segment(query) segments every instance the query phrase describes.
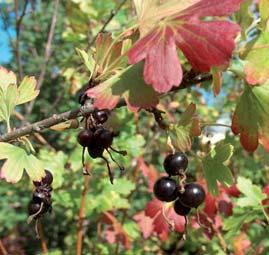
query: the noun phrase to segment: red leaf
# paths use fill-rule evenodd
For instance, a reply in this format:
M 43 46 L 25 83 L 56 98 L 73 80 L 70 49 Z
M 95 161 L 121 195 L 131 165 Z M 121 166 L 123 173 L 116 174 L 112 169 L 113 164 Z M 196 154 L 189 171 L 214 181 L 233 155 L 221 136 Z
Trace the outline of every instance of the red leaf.
M 148 182 L 148 190 L 149 192 L 153 192 L 153 187 L 159 175 L 158 171 L 151 165 L 147 165 L 142 157 L 141 156 L 138 160 L 138 162 L 139 166 L 138 166 L 141 170 L 144 176 Z
M 145 215 L 153 219 L 154 230 L 158 235 L 161 240 L 166 240 L 168 237 L 170 230 L 169 225 L 166 219 L 163 214 L 163 206 L 166 206 L 166 216 L 173 224 L 175 228 L 175 231 L 178 232 L 183 233 L 185 229 L 185 218 L 182 216 L 177 215 L 174 211 L 172 204 L 173 203 L 167 204 L 163 203 L 158 200 L 154 198 L 154 199 L 150 201 L 147 205 L 145 209 Z
M 127 234 L 123 228 L 123 227 L 111 213 L 107 212 L 105 212 L 102 218 L 102 221 L 109 225 L 108 228 L 105 233 L 105 236 L 108 242 L 112 244 L 118 242 L 122 244 L 125 248 L 129 249 L 131 245 L 130 242 L 128 234 Z
M 214 66 L 227 65 L 231 56 L 235 46 L 234 39 L 240 29 L 238 25 L 227 21 L 201 21 L 201 18 L 209 16 L 221 16 L 228 15 L 239 9 L 241 0 L 225 0 L 221 1 L 215 0 L 201 0 L 192 5 L 188 2 L 181 3 L 174 1 L 165 1 L 156 8 L 156 14 L 153 18 L 151 12 L 143 16 L 144 21 L 139 23 L 145 26 L 140 28 L 144 35 L 146 28 L 148 33 L 137 42 L 130 50 L 128 54 L 129 59 L 129 63 L 134 64 L 145 59 L 144 75 L 145 81 L 153 86 L 156 91 L 161 92 L 167 92 L 174 86 L 179 86 L 182 79 L 182 69 L 178 57 L 176 46 L 178 46 L 195 69 L 202 71 L 208 71 Z
M 144 211 L 138 213 L 133 217 L 137 222 L 140 228 L 144 238 L 146 239 L 151 236 L 154 230 L 154 224 L 153 226 L 154 219 L 150 218 L 151 217 L 146 216 Z

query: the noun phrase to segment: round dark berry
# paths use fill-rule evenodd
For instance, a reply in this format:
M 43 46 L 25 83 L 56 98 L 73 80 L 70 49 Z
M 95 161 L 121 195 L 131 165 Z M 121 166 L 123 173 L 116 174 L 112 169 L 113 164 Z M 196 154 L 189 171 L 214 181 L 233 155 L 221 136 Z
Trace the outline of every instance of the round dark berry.
M 98 124 L 103 124 L 107 121 L 108 117 L 107 111 L 105 110 L 100 110 L 98 111 L 97 111 L 93 113 L 93 117 L 97 123 Z
M 77 136 L 77 139 L 79 144 L 84 147 L 88 147 L 92 142 L 93 140 L 93 136 L 94 136 L 92 131 L 90 130 L 82 130 L 82 132 L 81 130 Z
M 180 170 L 181 170 L 185 171 L 188 165 L 188 160 L 185 154 L 180 152 L 176 152 L 178 153 L 167 155 L 165 159 L 163 164 L 164 168 L 170 177 L 171 176 L 179 175 Z
M 28 206 L 28 214 L 29 216 L 35 214 L 40 211 L 40 213 L 34 218 L 37 218 L 43 214 L 45 214 L 49 209 L 44 203 L 41 211 L 40 210 L 41 208 L 41 204 L 39 203 L 33 202 L 35 201 L 30 201 L 29 205 Z
M 179 198 L 183 205 L 189 207 L 193 208 L 197 208 L 198 206 L 204 202 L 205 198 L 205 192 L 202 186 L 196 183 L 189 183 L 184 186 L 185 191 L 182 193 L 179 192 Z
M 191 210 L 191 208 L 189 207 L 184 206 L 180 201 L 181 200 L 177 199 L 174 204 L 174 211 L 179 215 L 184 216 L 188 215 Z
M 108 148 L 112 145 L 113 139 L 113 132 L 105 128 L 100 128 L 96 130 L 94 134 L 95 143 L 98 144 L 99 147 Z
M 176 181 L 168 177 L 162 177 L 155 182 L 153 190 L 154 190 L 155 197 L 161 201 L 169 202 L 173 201 L 177 198 L 178 190 L 177 184 Z
M 100 157 L 102 157 L 103 156 L 104 148 L 96 145 L 97 144 L 93 144 L 87 148 L 88 150 L 89 155 L 94 159 Z
M 45 177 L 42 178 L 41 182 L 34 181 L 33 184 L 37 187 L 41 186 L 42 185 L 48 185 L 48 186 L 52 184 L 53 180 L 53 176 L 51 172 L 47 170 L 45 170 Z
M 38 192 L 35 191 L 33 194 L 33 201 L 37 203 L 41 203 L 42 202 L 46 199 L 46 195 L 44 193 Z

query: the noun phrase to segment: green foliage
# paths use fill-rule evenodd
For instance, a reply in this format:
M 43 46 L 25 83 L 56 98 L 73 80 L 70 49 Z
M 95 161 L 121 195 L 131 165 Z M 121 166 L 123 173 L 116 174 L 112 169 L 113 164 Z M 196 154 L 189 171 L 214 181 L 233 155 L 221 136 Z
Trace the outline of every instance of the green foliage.
M 7 159 L 2 167 L 1 172 L 1 177 L 6 179 L 6 181 L 16 183 L 22 178 L 23 172 L 25 170 L 29 176 L 31 180 L 36 181 L 40 181 L 45 174 L 43 165 L 41 161 L 37 159 L 34 155 L 26 152 L 26 150 L 8 143 L 0 143 L 0 160 Z
M 232 184 L 233 182 L 233 177 L 230 170 L 224 163 L 229 160 L 233 153 L 233 146 L 229 144 L 218 143 L 216 146 L 203 160 L 203 164 L 204 172 L 207 183 L 208 188 L 210 193 L 214 195 L 218 194 L 218 182 L 222 183 L 222 184 L 227 186 Z
M 143 63 L 128 67 L 127 52 L 138 38 L 138 31 L 126 40 L 129 32 L 122 34 L 124 39 L 121 43 L 114 42 L 116 37 L 134 24 L 132 2 L 127 1 L 105 29 L 106 35 L 98 37 L 97 42 L 88 49 L 88 44 L 102 27 L 106 19 L 121 1 L 60 0 L 56 27 L 51 46 L 52 57 L 48 60 L 43 84 L 39 94 L 34 77 L 26 76 L 18 82 L 18 68 L 14 57 L 6 67 L 15 73 L 0 68 L 0 120 L 8 123 L 0 123 L 1 135 L 8 129 L 17 128 L 27 121 L 33 122 L 60 112 L 79 107 L 77 96 L 92 77 L 101 84 L 88 93 L 93 96 L 99 93 L 105 96 L 104 109 L 110 104 L 116 104 L 122 96 L 134 113 L 130 113 L 126 108 L 115 109 L 110 115 L 106 126 L 120 133 L 113 141 L 113 147 L 120 150 L 127 150 L 128 156 L 112 155 L 126 169 L 122 174 L 116 164 L 109 159 L 115 178 L 114 186 L 109 183 L 106 165 L 102 159 L 92 159 L 85 152 L 86 162 L 90 169 L 89 184 L 85 197 L 85 209 L 83 217 L 83 231 L 84 237 L 82 254 L 116 254 L 133 255 L 175 254 L 179 252 L 185 255 L 194 254 L 215 254 L 224 255 L 223 239 L 232 253 L 238 252 L 237 237 L 247 237 L 239 242 L 245 253 L 254 254 L 260 246 L 264 255 L 269 252 L 267 220 L 268 216 L 267 196 L 263 189 L 269 181 L 268 153 L 265 149 L 268 130 L 268 68 L 266 68 L 268 51 L 267 43 L 268 1 L 261 0 L 256 4 L 251 1 L 243 1 L 240 10 L 231 18 L 241 25 L 241 36 L 237 37 L 238 46 L 227 72 L 219 72 L 220 68 L 212 68 L 214 81 L 202 82 L 200 86 L 183 89 L 160 96 L 143 79 Z M 50 170 L 54 175 L 52 198 L 54 211 L 41 219 L 50 255 L 75 254 L 82 197 L 85 189 L 85 177 L 82 173 L 81 153 L 83 149 L 78 145 L 76 136 L 85 123 L 81 123 L 79 130 L 50 130 L 10 144 L 0 142 L 1 176 L 12 182 L 22 180 L 13 186 L 0 179 L 0 237 L 7 248 L 20 247 L 26 255 L 42 254 L 40 244 L 35 238 L 34 225 L 27 225 L 27 206 L 32 196 L 32 180 L 40 179 L 44 174 L 44 169 Z M 207 228 L 197 226 L 196 213 L 191 214 L 195 227 L 189 226 L 187 240 L 179 239 L 178 234 L 171 231 L 167 240 L 158 238 L 156 232 L 145 240 L 134 216 L 144 210 L 152 195 L 150 186 L 163 170 L 163 159 L 170 150 L 169 146 L 187 153 L 189 161 L 187 172 L 188 181 L 206 181 L 209 192 L 215 196 L 198 210 L 203 217 L 207 209 L 212 213 L 210 219 L 218 231 L 208 236 L 208 222 L 201 217 Z M 24 75 L 33 75 L 38 78 L 44 62 L 45 49 L 54 8 L 54 1 L 29 1 L 20 36 L 20 50 Z M 223 131 L 222 127 L 213 127 L 214 123 L 223 122 L 230 126 L 230 113 L 236 111 L 243 132 L 257 133 L 258 141 L 263 143 L 255 153 L 246 153 L 239 143 L 239 139 L 230 132 Z M 166 113 L 162 115 L 170 127 L 167 133 L 159 129 L 151 113 L 138 109 L 159 102 L 158 108 Z M 8 1 L 0 6 L 9 27 L 15 29 L 14 1 Z M 115 217 L 124 234 L 110 243 L 107 235 L 115 233 L 115 226 L 103 221 L 104 213 L 109 213 Z M 195 76 L 186 58 L 180 52 L 180 59 L 187 82 L 189 72 Z M 225 189 L 236 181 L 236 186 L 240 192 L 239 197 L 230 195 Z M 38 96 L 32 112 L 28 113 L 28 103 Z M 232 207 L 231 212 L 219 210 L 224 202 Z M 122 240 L 127 236 L 132 248 L 126 248 Z M 15 119 L 14 110 L 24 116 L 25 120 Z M 252 245 L 246 248 L 242 245 L 248 240 Z M 147 1 L 134 1 L 142 6 Z M 143 7 L 139 11 L 143 22 Z M 262 86 L 257 80 L 267 80 Z M 145 162 L 144 169 L 140 161 L 142 157 Z M 146 27 L 146 23 L 141 22 L 140 28 Z M 155 1 L 150 1 L 153 8 Z M 22 178 L 25 169 L 27 174 Z M 256 84 L 251 86 L 245 82 Z M 32 154 L 34 146 L 36 153 Z

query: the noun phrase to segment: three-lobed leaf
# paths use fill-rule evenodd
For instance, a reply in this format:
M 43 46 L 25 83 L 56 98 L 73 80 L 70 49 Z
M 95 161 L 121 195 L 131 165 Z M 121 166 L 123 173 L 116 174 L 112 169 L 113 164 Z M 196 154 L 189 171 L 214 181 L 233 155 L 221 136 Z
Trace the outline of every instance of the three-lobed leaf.
M 18 88 L 17 86 L 17 82 L 15 74 L 13 72 L 9 71 L 2 67 L 0 67 L 0 121 L 4 120 L 7 122 L 9 122 L 10 117 L 14 110 L 17 105 L 23 104 L 32 100 L 36 98 L 39 93 L 39 90 L 36 90 L 36 79 L 33 77 L 24 77 L 24 78 Z
M 133 66 L 130 66 L 97 86 L 88 90 L 86 94 L 90 97 L 95 98 L 94 106 L 100 109 L 113 109 L 118 103 L 123 96 L 128 106 L 132 110 L 143 108 L 149 108 L 156 105 L 158 102 L 158 93 L 154 91 L 152 87 L 147 85 L 143 79 L 143 63 L 138 64 Z
M 259 186 L 253 184 L 250 180 L 243 177 L 238 177 L 237 183 L 237 187 L 239 190 L 244 196 L 244 197 L 238 199 L 238 200 L 237 204 L 241 207 L 254 207 L 259 206 L 262 204 L 262 200 L 266 199 L 266 194 L 264 194 Z
M 214 149 L 212 149 L 210 153 L 202 160 L 205 177 L 207 182 L 207 186 L 210 193 L 215 196 L 218 194 L 218 182 L 222 183 L 223 185 L 228 186 L 232 184 L 233 182 L 233 177 L 230 170 L 224 163 L 229 160 L 233 153 L 233 146 L 229 144 L 218 143 Z
M 260 141 L 266 149 L 269 149 L 268 142 L 269 144 L 269 107 L 268 109 L 269 101 L 269 82 L 268 82 L 260 86 L 255 86 L 251 87 L 246 85 L 243 93 L 240 98 L 233 116 L 232 123 L 232 130 L 234 134 L 240 134 L 240 141 L 242 145 L 247 151 L 252 152 L 256 150 Z
M 0 177 L 6 179 L 7 182 L 17 183 L 22 177 L 24 170 L 26 171 L 32 181 L 40 181 L 43 176 L 45 175 L 43 163 L 33 155 L 27 152 L 21 148 L 8 143 L 4 143 L 0 142 L 0 160 L 6 160 L 1 169 Z
M 228 21 L 218 20 L 203 21 L 202 19 L 209 16 L 215 17 L 228 15 L 238 10 L 240 7 L 241 0 L 229 0 L 219 1 L 211 0 L 183 1 L 169 0 L 167 1 L 142 1 L 135 1 L 137 13 L 139 18 L 138 22 L 140 31 L 140 38 L 129 51 L 128 56 L 130 64 L 135 64 L 143 60 L 145 61 L 144 72 L 144 78 L 147 84 L 151 84 L 157 92 L 167 92 L 174 86 L 179 86 L 183 77 L 182 68 L 178 56 L 177 48 L 179 48 L 194 68 L 203 72 L 208 72 L 213 66 L 227 66 L 231 57 L 235 44 L 234 39 L 241 28 L 236 24 Z

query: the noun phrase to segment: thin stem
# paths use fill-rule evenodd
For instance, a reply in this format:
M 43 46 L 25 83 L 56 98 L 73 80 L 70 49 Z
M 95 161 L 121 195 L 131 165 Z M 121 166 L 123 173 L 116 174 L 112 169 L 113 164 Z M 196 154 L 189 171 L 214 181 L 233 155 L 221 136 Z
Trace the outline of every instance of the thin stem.
M 29 125 L 25 126 L 1 136 L 0 137 L 0 142 L 8 142 L 16 139 L 23 136 L 31 134 L 37 132 L 41 132 L 41 131 L 57 124 L 62 123 L 68 120 L 75 119 L 82 116 L 87 116 L 95 111 L 92 105 L 87 105 L 77 109 L 72 110 L 59 114 L 55 114 L 51 117 Z M 206 74 L 203 78 L 199 78 L 195 77 L 192 79 L 183 80 L 182 85 L 171 91 L 173 92 L 186 88 L 194 85 L 198 83 L 203 81 L 212 79 L 212 76 Z M 119 101 L 119 102 L 116 108 L 119 108 L 127 105 L 123 99 Z M 169 94 L 163 94 L 162 96 Z M 206 124 L 209 125 L 211 124 Z M 220 125 L 222 124 L 217 124 Z M 229 127 L 231 126 L 226 126 Z
M 40 221 L 36 224 L 38 224 L 38 229 L 40 240 L 43 253 L 44 254 L 48 254 L 48 250 L 44 234 L 43 227 L 41 221 Z
M 268 224 L 269 224 L 269 217 L 264 207 L 265 206 L 262 206 L 262 210 L 264 215 L 266 219 Z
M 4 245 L 1 239 L 0 240 L 0 250 L 3 255 L 8 255 L 8 253 L 4 246 Z
M 16 23 L 16 36 L 15 49 L 15 53 L 16 59 L 19 75 L 19 80 L 22 80 L 23 74 L 21 59 L 20 44 L 20 34 L 23 17 L 25 16 L 28 3 L 29 0 L 25 0 L 24 6 L 22 12 L 22 13 L 19 17 L 19 2 L 18 0 L 14 0 L 15 9 Z
M 103 25 L 99 31 L 94 37 L 88 44 L 86 50 L 86 51 L 93 45 L 97 38 L 100 33 L 103 33 L 108 25 L 117 14 L 123 6 L 127 1 L 128 0 L 123 0 L 115 10 L 112 10 L 110 15 Z
M 55 0 L 54 11 L 51 20 L 50 30 L 49 31 L 46 45 L 45 50 L 44 57 L 44 61 L 41 67 L 40 75 L 39 76 L 36 87 L 38 91 L 42 87 L 45 77 L 47 66 L 49 59 L 51 55 L 51 48 L 54 35 L 57 21 L 58 8 L 59 4 L 59 0 Z M 27 111 L 27 115 L 30 115 L 34 106 L 35 100 L 34 100 L 30 102 L 26 110 Z
M 76 255 L 80 255 L 82 254 L 83 240 L 84 236 L 84 232 L 83 225 L 85 217 L 85 212 L 86 198 L 87 192 L 89 188 L 89 184 L 90 176 L 88 175 L 84 175 L 84 179 L 83 190 L 81 196 L 80 208 L 79 213 L 79 218 L 77 234 L 76 253 Z M 88 172 L 88 170 L 89 166 L 86 166 Z

